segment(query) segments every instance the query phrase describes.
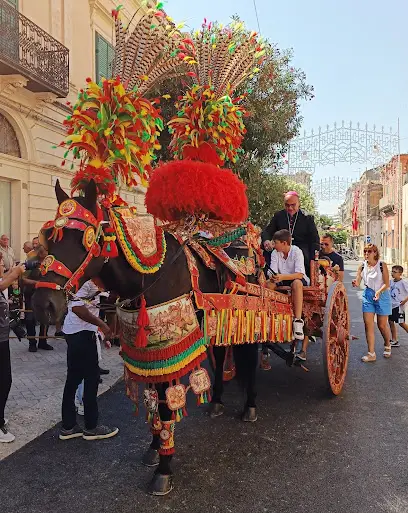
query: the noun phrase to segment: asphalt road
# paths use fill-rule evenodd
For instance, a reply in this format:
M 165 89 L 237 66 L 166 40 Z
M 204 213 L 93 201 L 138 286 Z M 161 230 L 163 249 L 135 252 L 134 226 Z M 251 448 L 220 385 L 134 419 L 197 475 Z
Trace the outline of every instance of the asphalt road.
M 258 422 L 250 425 L 241 423 L 237 418 L 242 400 L 234 382 L 230 384 L 225 395 L 226 414 L 218 419 L 210 420 L 202 407 L 189 406 L 189 417 L 176 427 L 178 451 L 174 461 L 175 489 L 169 496 L 162 498 L 148 496 L 144 490 L 152 472 L 138 464 L 149 439 L 143 417 L 132 417 L 130 401 L 125 397 L 121 383 L 100 399 L 101 421 L 121 428 L 117 438 L 100 442 L 86 442 L 80 439 L 62 442 L 57 439 L 58 425 L 0 463 L 0 511 L 10 513 L 80 513 L 233 512 L 308 512 L 325 513 L 408 512 L 408 478 L 407 461 L 408 433 L 407 387 L 408 335 L 402 336 L 403 346 L 394 350 L 391 360 L 383 360 L 379 335 L 377 351 L 379 358 L 375 364 L 362 364 L 359 359 L 366 349 L 358 293 L 351 289 L 349 294 L 352 319 L 352 333 L 361 339 L 352 343 L 348 376 L 342 396 L 329 399 L 325 392 L 319 342 L 309 350 L 309 373 L 287 368 L 281 360 L 272 357 L 272 372 L 259 372 Z M 351 274 L 347 271 L 346 281 L 350 286 Z

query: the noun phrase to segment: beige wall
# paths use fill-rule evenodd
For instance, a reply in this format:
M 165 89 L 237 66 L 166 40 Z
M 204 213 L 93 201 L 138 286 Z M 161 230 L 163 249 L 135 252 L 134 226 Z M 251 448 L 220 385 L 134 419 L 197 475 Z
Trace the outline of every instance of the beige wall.
M 52 94 L 32 93 L 25 88 L 26 82 L 25 78 L 20 76 L 0 76 L 0 113 L 4 115 L 11 124 L 19 141 L 22 159 L 0 153 L 0 179 L 5 179 L 11 182 L 12 205 L 11 220 L 11 239 L 14 248 L 19 255 L 23 242 L 36 235 L 44 222 L 54 217 L 56 209 L 54 190 L 55 181 L 58 177 L 68 193 L 72 172 L 60 165 L 63 158 L 63 151 L 59 148 L 53 150 L 52 145 L 58 145 L 64 138 L 62 122 L 67 115 L 64 105 L 66 100 L 74 101 L 78 90 L 85 85 L 85 79 L 89 76 L 95 77 L 95 29 L 111 42 L 113 37 L 113 23 L 110 13 L 117 4 L 109 0 L 19 0 L 19 11 L 70 49 L 70 94 L 67 100 L 61 99 L 57 100 Z M 140 210 L 144 210 L 143 202 L 144 198 L 143 191 L 124 191 L 121 196 L 130 203 L 138 205 Z M 122 0 L 124 15 L 130 17 L 140 5 L 140 0 Z

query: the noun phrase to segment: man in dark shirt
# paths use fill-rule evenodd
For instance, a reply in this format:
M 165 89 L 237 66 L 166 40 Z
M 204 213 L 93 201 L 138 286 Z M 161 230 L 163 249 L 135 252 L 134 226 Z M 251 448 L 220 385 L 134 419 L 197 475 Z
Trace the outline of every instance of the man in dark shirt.
M 285 209 L 280 211 L 276 212 L 271 221 L 262 234 L 262 239 L 264 248 L 267 252 L 271 252 L 273 248 L 272 239 L 275 232 L 284 229 L 289 230 L 292 235 L 292 244 L 300 248 L 304 254 L 306 274 L 310 275 L 310 260 L 314 259 L 315 252 L 320 250 L 319 236 L 313 216 L 300 209 L 300 201 L 297 191 L 290 191 L 285 194 L 284 199 Z M 270 259 L 270 253 L 266 255 L 268 266 Z
M 344 277 L 344 263 L 343 258 L 339 254 L 334 251 L 333 246 L 333 236 L 329 233 L 327 233 L 321 237 L 320 246 L 321 244 L 320 256 L 329 258 L 332 263 L 332 267 L 338 266 L 337 272 L 339 281 L 343 281 Z
M 40 271 L 39 266 L 31 270 L 27 270 L 22 277 L 22 282 L 24 289 L 24 295 L 25 307 L 27 311 L 25 317 L 25 321 L 27 332 L 27 337 L 29 341 L 29 352 L 37 352 L 36 329 L 36 320 L 32 311 L 31 300 L 35 290 L 35 286 L 40 277 Z M 45 350 L 53 350 L 53 346 L 47 343 L 47 338 L 48 326 L 40 325 L 38 348 Z M 42 262 L 47 255 L 47 252 L 43 246 L 39 245 L 34 251 L 33 255 L 28 260 L 31 262 Z

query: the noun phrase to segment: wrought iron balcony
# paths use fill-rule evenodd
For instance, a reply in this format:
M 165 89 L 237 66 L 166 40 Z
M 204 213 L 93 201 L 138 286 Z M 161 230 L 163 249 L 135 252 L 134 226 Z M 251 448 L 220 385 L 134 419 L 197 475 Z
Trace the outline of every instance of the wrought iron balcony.
M 59 97 L 67 97 L 69 90 L 69 50 L 63 45 L 42 29 L 20 13 L 5 0 L 0 0 L 0 75 L 6 75 L 19 74 L 28 79 L 27 88 L 34 92 L 50 92 L 55 94 Z

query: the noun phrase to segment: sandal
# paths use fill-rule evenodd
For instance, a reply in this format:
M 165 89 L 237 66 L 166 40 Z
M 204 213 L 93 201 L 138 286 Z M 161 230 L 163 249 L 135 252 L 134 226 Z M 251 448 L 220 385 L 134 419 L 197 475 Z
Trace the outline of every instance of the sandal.
M 376 360 L 376 353 L 374 352 L 368 352 L 367 355 L 365 355 L 361 358 L 362 362 L 366 363 L 371 362 L 375 362 Z
M 383 355 L 385 358 L 390 358 L 391 356 L 391 346 L 384 346 L 384 350 Z

